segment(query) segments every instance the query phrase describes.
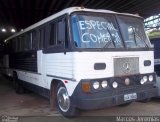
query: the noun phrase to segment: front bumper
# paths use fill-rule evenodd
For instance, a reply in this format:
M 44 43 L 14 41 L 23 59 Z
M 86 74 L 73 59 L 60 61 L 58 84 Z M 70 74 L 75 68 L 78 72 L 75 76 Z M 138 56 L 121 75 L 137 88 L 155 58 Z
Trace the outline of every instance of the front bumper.
M 149 98 L 151 98 L 157 96 L 157 88 L 151 88 L 153 89 L 149 89 L 137 91 L 135 92 L 134 90 L 133 92 L 131 91 L 125 94 L 133 93 L 137 93 L 137 99 L 134 100 L 124 101 L 124 94 L 114 94 L 110 96 L 102 97 L 96 97 L 94 99 L 92 95 L 92 98 L 89 97 L 85 99 L 81 98 L 83 99 L 78 99 L 76 103 L 76 107 L 82 109 L 98 109 L 114 106 L 127 103 L 132 101 L 136 101 L 143 100 Z M 99 95 L 94 95 L 97 96 Z
M 96 91 L 92 89 L 91 90 L 90 92 L 86 93 L 82 91 L 82 82 L 87 80 L 83 80 L 79 83 L 71 97 L 71 101 L 72 105 L 76 107 L 76 108 L 89 110 L 90 109 L 99 109 L 103 108 L 108 107 L 119 105 L 134 101 L 138 101 L 150 98 L 155 97 L 158 95 L 158 89 L 155 85 L 155 79 L 156 81 L 155 77 L 154 80 L 151 84 L 149 81 L 149 83 L 141 86 L 139 82 L 142 76 L 138 76 L 140 75 L 136 76 L 130 76 L 131 81 L 131 85 L 127 86 L 125 86 L 125 84 L 121 83 L 124 81 L 125 77 L 123 78 L 111 78 L 106 80 L 109 81 L 110 88 L 106 89 L 101 89 Z M 136 93 L 137 95 L 137 99 L 134 99 L 126 101 L 124 99 L 124 95 L 129 94 L 133 94 L 131 93 Z M 111 84 L 115 79 L 120 85 L 120 87 L 115 89 L 111 88 Z

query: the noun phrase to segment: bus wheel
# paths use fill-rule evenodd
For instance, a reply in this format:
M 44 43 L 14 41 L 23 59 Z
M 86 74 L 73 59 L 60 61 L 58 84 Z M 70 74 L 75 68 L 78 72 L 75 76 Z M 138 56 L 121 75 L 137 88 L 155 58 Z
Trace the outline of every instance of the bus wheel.
M 133 102 L 127 102 L 129 103 L 125 103 L 117 106 L 124 107 L 128 106 Z
M 78 109 L 77 109 L 73 106 L 72 106 L 69 95 L 68 94 L 66 87 L 62 84 L 64 83 L 60 83 L 57 85 L 56 92 L 56 102 L 58 109 L 63 116 L 68 117 L 73 117 L 77 115 L 78 113 Z
M 14 75 L 13 80 L 14 88 L 17 94 L 22 94 L 26 91 L 25 90 L 21 82 L 19 81 L 21 80 L 17 80 L 19 79 L 15 76 Z

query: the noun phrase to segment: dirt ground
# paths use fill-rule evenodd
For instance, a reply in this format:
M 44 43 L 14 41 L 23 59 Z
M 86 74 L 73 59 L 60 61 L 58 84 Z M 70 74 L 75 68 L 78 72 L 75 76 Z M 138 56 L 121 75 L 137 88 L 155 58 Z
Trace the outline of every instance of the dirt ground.
M 4 115 L 13 116 L 61 116 L 57 110 L 50 110 L 49 102 L 50 101 L 34 93 L 28 93 L 21 95 L 16 94 L 13 89 L 11 81 L 1 76 L 0 77 L 0 116 Z M 151 101 L 147 103 L 143 103 L 135 102 L 128 106 L 124 107 L 120 107 L 116 106 L 117 107 L 107 108 L 102 110 L 82 111 L 81 116 L 121 116 L 125 115 L 129 116 L 134 115 L 141 116 L 154 115 L 152 116 L 160 115 L 160 99 L 155 98 L 157 99 L 152 99 Z

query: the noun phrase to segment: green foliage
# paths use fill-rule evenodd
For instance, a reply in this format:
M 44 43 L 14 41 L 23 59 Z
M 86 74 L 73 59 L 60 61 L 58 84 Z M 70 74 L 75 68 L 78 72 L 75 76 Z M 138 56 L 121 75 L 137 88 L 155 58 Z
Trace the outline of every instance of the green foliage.
M 151 39 L 156 38 L 160 38 L 160 30 L 154 30 L 149 33 L 148 34 L 149 38 Z

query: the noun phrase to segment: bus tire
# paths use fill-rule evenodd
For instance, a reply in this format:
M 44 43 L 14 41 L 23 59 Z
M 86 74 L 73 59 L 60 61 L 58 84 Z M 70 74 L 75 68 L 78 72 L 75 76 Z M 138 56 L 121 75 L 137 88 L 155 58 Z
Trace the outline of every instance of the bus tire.
M 18 94 L 22 94 L 26 91 L 25 90 L 20 80 L 19 81 L 16 75 L 13 76 L 13 81 L 15 92 Z
M 73 117 L 77 116 L 79 112 L 78 109 L 73 106 L 72 105 L 70 102 L 70 98 L 69 96 L 66 88 L 62 82 L 58 83 L 58 84 L 56 88 L 56 105 L 59 111 L 63 116 L 68 117 Z

